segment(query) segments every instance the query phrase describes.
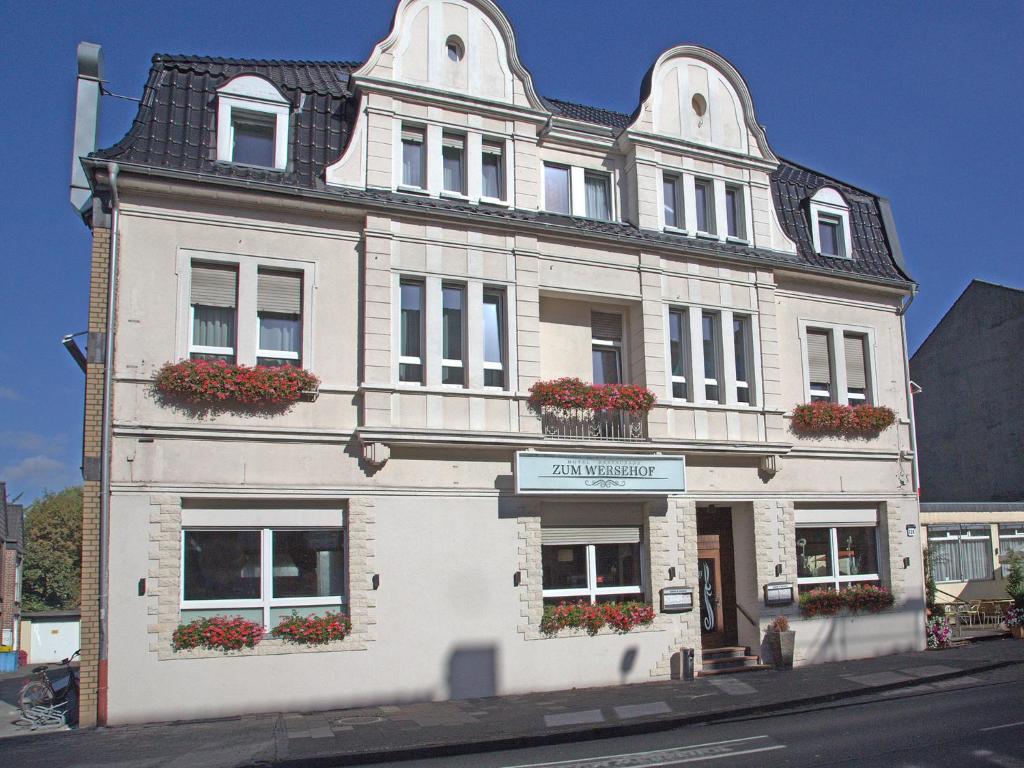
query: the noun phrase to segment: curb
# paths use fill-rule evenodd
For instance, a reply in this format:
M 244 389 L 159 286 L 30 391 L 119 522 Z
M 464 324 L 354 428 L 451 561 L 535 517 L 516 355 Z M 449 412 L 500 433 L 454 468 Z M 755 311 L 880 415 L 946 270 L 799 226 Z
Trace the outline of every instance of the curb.
M 962 677 L 1024 663 L 1024 660 L 1005 660 L 948 673 L 885 684 L 760 705 L 707 713 L 659 717 L 628 723 L 619 723 L 537 734 L 452 743 L 438 743 L 398 749 L 251 762 L 248 768 L 330 768 L 396 762 L 538 747 L 660 732 L 684 726 L 710 723 L 740 717 L 801 709 L 805 707 Z

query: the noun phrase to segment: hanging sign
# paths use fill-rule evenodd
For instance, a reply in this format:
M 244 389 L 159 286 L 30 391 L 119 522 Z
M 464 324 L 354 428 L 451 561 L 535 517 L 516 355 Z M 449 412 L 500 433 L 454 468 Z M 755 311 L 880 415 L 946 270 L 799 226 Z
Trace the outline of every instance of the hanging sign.
M 685 491 L 685 457 L 642 454 L 606 454 L 550 453 L 530 451 L 521 451 L 516 453 L 516 493 L 521 494 L 589 494 L 656 495 L 677 494 Z

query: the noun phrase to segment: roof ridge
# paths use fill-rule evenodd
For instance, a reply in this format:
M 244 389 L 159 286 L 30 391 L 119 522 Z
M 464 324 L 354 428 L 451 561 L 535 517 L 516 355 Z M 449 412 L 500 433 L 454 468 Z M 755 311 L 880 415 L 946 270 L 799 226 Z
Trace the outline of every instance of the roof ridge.
M 364 62 L 352 60 L 329 60 L 246 58 L 211 56 L 199 54 L 181 54 L 155 53 L 152 57 L 152 62 L 208 64 L 280 66 L 284 65 L 323 66 L 338 66 L 349 69 L 358 68 Z

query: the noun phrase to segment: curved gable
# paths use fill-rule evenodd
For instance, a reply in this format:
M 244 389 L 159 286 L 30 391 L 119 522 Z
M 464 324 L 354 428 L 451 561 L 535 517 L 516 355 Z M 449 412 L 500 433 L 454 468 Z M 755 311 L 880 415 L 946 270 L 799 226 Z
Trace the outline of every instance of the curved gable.
M 353 76 L 396 81 L 539 110 L 547 111 L 534 89 L 531 76 L 519 59 L 512 27 L 503 12 L 491 0 L 402 0 L 397 8 L 392 29 L 388 37 L 376 45 L 370 57 Z M 449 45 L 454 45 L 460 55 L 449 55 Z
M 763 131 L 757 121 L 750 92 L 738 71 L 725 59 L 711 50 L 693 45 L 679 45 L 661 54 L 645 77 L 638 115 L 632 126 L 641 130 L 713 148 L 775 160 Z

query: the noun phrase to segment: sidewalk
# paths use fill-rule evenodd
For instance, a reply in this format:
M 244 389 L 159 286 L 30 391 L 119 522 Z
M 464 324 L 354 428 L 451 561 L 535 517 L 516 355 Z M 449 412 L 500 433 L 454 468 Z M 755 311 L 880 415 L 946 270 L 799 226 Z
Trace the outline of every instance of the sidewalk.
M 407 758 L 461 754 L 649 732 L 683 725 L 806 706 L 898 688 L 940 686 L 942 681 L 1024 662 L 1024 642 L 1003 638 L 939 652 L 922 652 L 799 668 L 789 672 L 766 671 L 699 679 L 535 694 L 306 713 L 268 714 L 216 720 L 120 727 L 0 739 L 0 763 L 28 768 L 53 766 L 56 755 L 64 766 L 113 766 L 135 768 L 181 765 L 211 768 L 242 766 L 322 766 L 355 765 Z

